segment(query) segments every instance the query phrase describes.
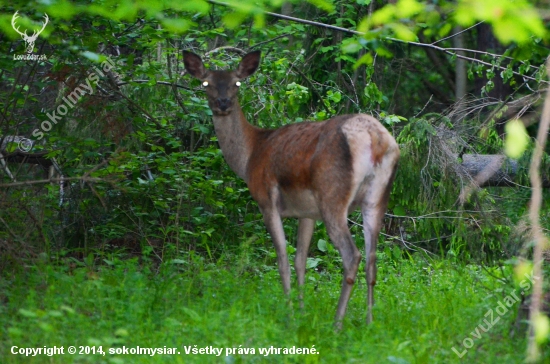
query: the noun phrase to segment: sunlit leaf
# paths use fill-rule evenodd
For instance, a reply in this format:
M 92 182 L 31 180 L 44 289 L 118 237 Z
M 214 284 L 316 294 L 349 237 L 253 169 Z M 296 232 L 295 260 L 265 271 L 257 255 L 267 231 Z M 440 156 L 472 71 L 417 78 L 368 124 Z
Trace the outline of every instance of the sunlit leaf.
M 319 0 L 308 0 L 308 2 L 321 9 L 326 11 L 326 12 L 330 13 L 334 11 L 334 4 L 331 2 L 333 1 Z
M 514 281 L 518 286 L 521 282 L 526 280 L 532 274 L 533 270 L 533 264 L 530 262 L 524 261 L 520 261 L 514 268 Z
M 476 21 L 484 21 L 489 23 L 493 26 L 496 37 L 503 43 L 508 43 L 512 42 L 525 43 L 532 36 L 542 37 L 546 32 L 539 13 L 534 9 L 532 5 L 525 1 L 501 0 L 463 0 L 458 3 L 454 16 L 455 21 L 461 25 L 468 26 L 472 24 Z
M 399 0 L 396 5 L 397 11 L 397 15 L 401 18 L 408 18 L 415 14 L 419 13 L 420 12 L 424 9 L 424 5 L 420 3 L 415 0 Z
M 232 12 L 228 14 L 227 14 L 222 18 L 224 23 L 228 28 L 233 29 L 240 25 L 247 17 L 247 14 L 243 12 Z
M 370 65 L 372 64 L 374 59 L 373 58 L 372 54 L 369 52 L 370 53 L 366 53 L 361 57 L 357 60 L 353 66 L 354 69 L 357 69 L 359 66 L 364 65 Z
M 547 341 L 550 330 L 550 322 L 547 316 L 541 313 L 540 313 L 534 317 L 532 322 L 534 330 L 535 335 L 535 339 L 538 344 L 542 344 Z
M 171 32 L 178 33 L 182 33 L 188 30 L 193 24 L 194 23 L 186 19 L 180 18 L 178 19 L 162 19 L 161 22 L 165 29 Z
M 391 5 L 387 5 L 381 9 L 377 10 L 372 16 L 372 22 L 375 24 L 384 24 L 388 23 L 392 20 L 394 16 L 396 11 L 395 6 Z
M 393 30 L 395 33 L 396 38 L 407 41 L 416 41 L 417 39 L 416 35 L 406 26 L 402 24 L 398 23 L 393 23 L 389 25 Z
M 526 131 L 523 122 L 517 119 L 507 123 L 505 128 L 506 134 L 505 140 L 504 147 L 505 154 L 511 158 L 517 159 L 522 155 L 526 148 L 529 140 L 529 137 Z

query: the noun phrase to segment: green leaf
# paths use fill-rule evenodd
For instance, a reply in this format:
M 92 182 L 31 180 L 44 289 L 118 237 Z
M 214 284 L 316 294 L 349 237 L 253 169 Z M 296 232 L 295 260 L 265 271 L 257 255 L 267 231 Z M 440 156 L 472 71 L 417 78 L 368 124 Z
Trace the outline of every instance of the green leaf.
M 542 313 L 538 313 L 533 320 L 533 324 L 535 335 L 535 339 L 538 344 L 542 344 L 547 341 L 550 330 L 550 320 L 546 315 Z
M 88 51 L 85 51 L 81 53 L 81 55 L 97 63 L 101 62 L 100 59 L 100 55 L 96 53 Z
M 187 31 L 190 27 L 194 25 L 194 23 L 186 19 L 179 18 L 177 19 L 162 19 L 161 22 L 164 28 L 170 32 L 177 33 L 183 33 Z
M 201 320 L 201 316 L 195 311 L 187 307 L 184 306 L 180 308 L 192 321 L 199 321 Z
M 390 23 L 392 21 L 395 14 L 395 6 L 391 5 L 386 5 L 386 6 L 374 12 L 374 13 L 371 18 L 373 23 L 377 25 Z
M 409 18 L 413 15 L 419 13 L 424 9 L 424 5 L 420 3 L 415 0 L 399 0 L 396 7 L 397 9 L 397 13 L 400 18 Z
M 306 263 L 306 267 L 307 269 L 311 269 L 317 267 L 322 260 L 323 259 L 318 258 L 314 258 L 308 257 Z
M 327 241 L 323 239 L 319 239 L 317 243 L 317 248 L 322 252 L 327 252 Z
M 207 14 L 210 9 L 210 5 L 207 1 L 201 0 L 185 1 L 177 0 L 173 0 L 168 2 L 169 7 L 175 10 L 181 11 L 185 11 L 191 13 L 196 13 Z
M 233 29 L 240 25 L 247 17 L 247 13 L 235 11 L 228 14 L 227 14 L 222 18 L 224 23 L 228 28 Z
M 403 207 L 404 206 L 398 205 L 394 207 L 393 211 L 394 215 L 399 216 L 405 216 L 406 214 L 405 208 Z
M 29 318 L 33 318 L 37 317 L 37 314 L 33 311 L 32 311 L 25 309 L 22 308 L 18 310 L 19 314 L 25 317 Z
M 392 250 L 392 255 L 395 260 L 400 260 L 402 256 L 402 252 L 400 248 L 398 246 L 394 246 Z
M 39 322 L 38 325 L 43 331 L 48 332 L 52 332 L 54 329 L 52 325 L 48 323 L 44 322 Z
M 173 259 L 169 261 L 172 264 L 186 264 L 187 262 L 185 260 L 179 259 Z
M 319 0 L 308 0 L 308 2 L 317 7 L 327 12 L 328 13 L 332 13 L 334 10 L 334 6 L 332 2 L 333 1 Z
M 416 35 L 406 26 L 402 24 L 398 23 L 393 23 L 388 25 L 394 31 L 396 38 L 401 39 L 407 41 L 416 41 L 417 39 Z
M 505 154 L 511 158 L 518 159 L 524 152 L 527 146 L 529 141 L 529 137 L 527 133 L 524 125 L 522 121 L 517 119 L 507 123 L 505 127 L 506 134 L 505 139 L 504 146 Z
M 129 336 L 129 333 L 127 329 L 120 328 L 115 331 L 115 336 L 124 337 Z
M 362 47 L 358 40 L 354 38 L 349 38 L 342 41 L 342 45 L 341 46 L 342 52 L 347 53 L 357 53 Z
M 369 52 L 370 53 L 366 53 L 361 57 L 357 60 L 353 66 L 354 70 L 364 64 L 366 65 L 370 65 L 372 64 L 374 59 L 373 58 L 372 54 Z

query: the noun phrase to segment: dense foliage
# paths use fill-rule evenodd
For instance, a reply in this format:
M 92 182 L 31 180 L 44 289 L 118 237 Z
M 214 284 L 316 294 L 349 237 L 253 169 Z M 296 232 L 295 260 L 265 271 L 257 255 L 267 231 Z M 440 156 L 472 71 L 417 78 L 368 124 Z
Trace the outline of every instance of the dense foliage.
M 2 218 L 9 227 L 1 237 L 31 253 L 79 248 L 83 252 L 107 246 L 140 247 L 143 252 L 161 257 L 168 251 L 194 249 L 212 255 L 250 237 L 266 239 L 257 211 L 242 182 L 226 166 L 215 142 L 209 111 L 198 84 L 182 73 L 181 49 L 189 49 L 205 56 L 210 67 L 226 68 L 236 64 L 244 50 L 261 49 L 264 54 L 260 72 L 248 80 L 240 97 L 250 122 L 263 127 L 275 127 L 303 120 L 320 120 L 346 112 L 373 112 L 390 128 L 402 146 L 403 156 L 392 199 L 386 233 L 397 240 L 414 242 L 434 253 L 496 258 L 517 253 L 510 228 L 520 221 L 529 193 L 524 187 L 480 190 L 464 205 L 456 200 L 466 182 L 440 163 L 441 148 L 454 148 L 446 165 L 458 164 L 463 153 L 498 154 L 502 149 L 503 122 L 510 102 L 535 93 L 543 76 L 540 66 L 547 52 L 541 39 L 532 37 L 505 46 L 492 39 L 501 56 L 483 52 L 480 58 L 491 66 L 473 62 L 469 63 L 469 101 L 462 106 L 465 111 L 448 116 L 454 97 L 453 66 L 457 59 L 428 49 L 386 40 L 386 36 L 415 33 L 426 42 L 449 36 L 453 19 L 449 3 L 441 8 L 403 1 L 393 5 L 340 2 L 318 8 L 305 4 L 287 4 L 293 15 L 347 28 L 373 29 L 363 38 L 317 26 L 266 18 L 261 11 L 250 21 L 244 9 L 193 2 L 163 10 L 150 4 L 142 8 L 105 3 L 86 6 L 67 3 L 65 11 L 56 6 L 14 4 L 4 8 L 4 22 L 15 11 L 40 19 L 41 11 L 50 13 L 50 24 L 36 45 L 37 53 L 47 55 L 48 62 L 14 61 L 10 55 L 21 51 L 22 40 L 4 24 L 6 42 L 2 42 L 3 135 L 24 135 L 35 142 L 32 152 L 48 151 L 47 158 L 55 158 L 65 178 L 87 177 L 100 178 L 102 182 L 67 181 L 61 190 L 57 184 L 2 188 Z M 42 173 L 34 165 L 18 164 L 16 181 L 33 180 Z M 482 28 L 466 32 L 465 44 L 476 50 Z M 64 100 L 89 84 L 95 88 L 67 107 Z M 509 102 L 505 105 L 488 97 L 500 83 L 498 97 Z M 446 132 L 453 140 L 439 148 L 433 148 Z M 106 57 L 117 65 L 103 73 Z M 442 47 L 452 48 L 452 37 L 437 44 Z M 475 21 L 458 12 L 462 24 Z M 522 79 L 513 72 L 531 77 Z M 3 172 L 5 183 L 11 179 Z
M 543 64 L 548 56 L 548 25 L 538 1 L 431 1 L 313 0 L 306 2 L 252 1 L 207 2 L 202 0 L 145 2 L 93 1 L 6 1 L 0 8 L 0 150 L 5 152 L 7 169 L 0 163 L 0 269 L 16 281 L 26 275 L 17 268 L 32 261 L 47 266 L 49 279 L 70 275 L 69 291 L 99 270 L 108 282 L 120 279 L 123 258 L 137 257 L 139 264 L 169 280 L 176 275 L 173 264 L 201 270 L 198 276 L 208 278 L 202 267 L 226 268 L 239 275 L 274 267 L 277 261 L 257 207 L 243 182 L 226 166 L 211 125 L 211 114 L 198 81 L 185 74 L 180 56 L 183 48 L 201 55 L 210 68 L 233 68 L 246 51 L 262 50 L 261 70 L 242 84 L 239 98 L 249 122 L 268 129 L 305 120 L 323 120 L 338 114 L 363 112 L 375 115 L 396 137 L 403 153 L 378 249 L 383 262 L 395 266 L 446 259 L 445 268 L 472 262 L 504 267 L 502 280 L 511 279 L 511 264 L 531 257 L 529 222 L 526 216 L 530 196 L 528 168 L 540 116 L 541 101 L 548 83 Z M 467 155 L 502 155 L 506 143 L 520 144 L 513 185 L 471 188 L 471 176 L 465 175 L 461 166 Z M 58 311 L 57 303 L 32 301 L 21 323 L 6 322 L 16 340 L 31 322 L 56 333 L 72 310 Z M 338 257 L 319 222 L 308 261 L 308 272 L 325 272 L 329 276 L 340 269 Z M 159 293 L 149 302 L 136 303 L 138 312 L 158 312 L 163 325 L 174 325 L 161 302 L 168 294 L 160 278 L 152 278 L 152 284 Z M 25 54 L 25 44 L 14 28 L 37 30 L 45 21 L 45 13 L 50 21 L 35 42 L 33 53 L 47 59 L 28 60 L 15 57 Z M 439 332 L 448 318 L 469 313 L 451 310 L 447 318 L 434 319 L 432 331 L 417 332 L 424 344 L 441 334 L 439 343 L 448 343 L 455 332 Z M 397 344 L 396 352 L 408 349 L 407 360 L 421 362 L 432 347 L 412 344 L 410 337 Z M 363 245 L 360 212 L 350 216 L 350 227 L 359 247 Z M 14 156 L 26 146 L 9 140 L 10 136 L 22 136 L 33 142 L 26 158 Z M 295 221 L 284 222 L 291 255 L 296 231 Z M 550 228 L 550 205 L 543 204 L 540 220 L 547 233 Z M 203 324 L 203 314 L 192 305 L 181 314 Z M 547 184 L 550 177 L 550 160 L 547 146 L 541 170 Z M 185 290 L 195 286 L 191 272 L 176 286 Z M 506 122 L 521 118 L 517 133 L 506 132 Z M 511 143 L 506 139 L 526 130 L 529 138 Z M 121 330 L 117 337 L 96 338 L 113 344 L 129 333 Z M 47 175 L 51 163 L 59 167 L 52 179 Z M 288 21 L 265 11 L 299 18 Z M 98 288 L 106 297 L 111 287 L 107 284 Z M 452 289 L 438 281 L 437 292 Z M 454 295 L 470 295 L 464 285 Z M 12 301 L 20 291 L 0 296 Z M 15 27 L 11 25 L 17 10 L 20 16 Z M 222 272 L 210 279 L 229 279 Z M 298 19 L 314 20 L 318 24 L 304 24 Z M 478 275 L 450 272 L 464 278 Z M 395 353 L 390 362 L 402 362 Z M 133 302 L 133 293 L 123 296 Z M 442 361 L 449 353 L 439 352 Z

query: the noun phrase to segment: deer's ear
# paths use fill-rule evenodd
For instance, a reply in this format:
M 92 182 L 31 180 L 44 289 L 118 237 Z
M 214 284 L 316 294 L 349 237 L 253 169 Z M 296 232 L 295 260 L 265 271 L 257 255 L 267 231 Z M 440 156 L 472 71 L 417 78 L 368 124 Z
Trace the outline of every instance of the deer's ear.
M 237 69 L 236 74 L 237 78 L 243 79 L 253 74 L 257 69 L 260 63 L 261 55 L 261 51 L 254 51 L 245 55 L 242 59 Z
M 194 53 L 184 50 L 183 53 L 184 66 L 188 73 L 194 77 L 199 79 L 203 79 L 206 75 L 207 71 L 200 57 Z

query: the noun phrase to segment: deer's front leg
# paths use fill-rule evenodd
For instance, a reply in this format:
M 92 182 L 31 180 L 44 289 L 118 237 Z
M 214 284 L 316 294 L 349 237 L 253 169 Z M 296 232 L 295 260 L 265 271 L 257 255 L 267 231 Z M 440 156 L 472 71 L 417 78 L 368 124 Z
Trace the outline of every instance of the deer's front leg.
M 278 267 L 285 295 L 289 296 L 290 290 L 290 267 L 286 247 L 286 243 L 282 221 L 280 214 L 275 209 L 263 210 L 263 214 L 264 222 L 271 237 L 276 250 L 278 261 Z

